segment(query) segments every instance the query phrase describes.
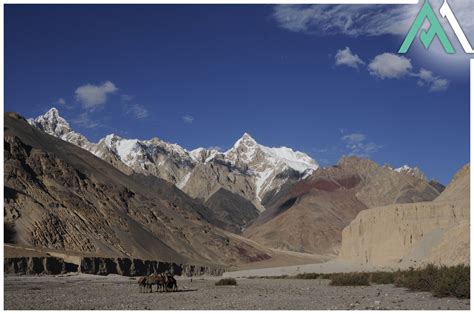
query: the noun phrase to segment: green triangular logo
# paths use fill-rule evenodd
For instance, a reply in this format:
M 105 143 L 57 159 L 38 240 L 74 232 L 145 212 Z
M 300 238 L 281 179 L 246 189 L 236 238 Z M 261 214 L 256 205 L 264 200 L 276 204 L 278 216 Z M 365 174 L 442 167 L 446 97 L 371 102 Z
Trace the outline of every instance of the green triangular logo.
M 407 52 L 417 35 L 423 24 L 426 19 L 430 22 L 430 27 L 427 33 L 424 29 L 420 35 L 420 39 L 425 48 L 429 48 L 433 40 L 437 35 L 443 47 L 448 54 L 454 54 L 455 51 L 446 34 L 429 3 L 428 0 L 425 0 L 423 5 L 399 50 L 399 53 L 403 54 Z

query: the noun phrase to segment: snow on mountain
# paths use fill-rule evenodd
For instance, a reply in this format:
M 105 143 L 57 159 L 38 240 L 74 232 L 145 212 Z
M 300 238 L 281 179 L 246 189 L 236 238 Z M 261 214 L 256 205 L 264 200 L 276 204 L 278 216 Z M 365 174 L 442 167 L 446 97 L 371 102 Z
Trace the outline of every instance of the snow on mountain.
M 311 170 L 316 170 L 319 166 L 313 159 L 306 154 L 301 152 L 292 150 L 291 148 L 283 147 L 272 148 L 257 143 L 248 133 L 245 133 L 234 145 L 231 149 L 225 152 L 226 157 L 235 162 L 253 163 L 251 164 L 260 163 L 264 163 L 266 161 L 274 165 L 282 163 L 291 168 L 302 173 Z M 265 160 L 257 160 L 261 155 L 265 157 Z
M 108 148 L 116 154 L 120 159 L 123 162 L 127 165 L 133 168 L 133 164 L 139 160 L 143 160 L 146 158 L 143 158 L 146 153 L 146 147 L 141 145 L 138 139 L 124 139 L 120 137 L 113 134 L 109 134 L 99 142 L 103 141 Z
M 28 119 L 30 124 L 47 133 L 77 145 L 89 151 L 127 173 L 132 171 L 160 177 L 173 183 L 184 191 L 196 165 L 201 164 L 215 163 L 220 165 L 227 164 L 224 168 L 231 172 L 236 171 L 242 176 L 249 176 L 248 180 L 254 184 L 255 198 L 259 203 L 266 192 L 276 189 L 289 180 L 302 179 L 310 174 L 320 166 L 309 156 L 301 152 L 285 147 L 272 148 L 257 143 L 247 132 L 235 143 L 233 147 L 224 153 L 214 149 L 199 148 L 189 151 L 178 145 L 169 143 L 157 138 L 153 138 L 149 140 L 127 139 L 111 134 L 103 138 L 97 143 L 91 143 L 82 135 L 74 131 L 65 119 L 60 116 L 57 108 L 51 108 L 48 112 L 34 119 Z M 224 173 L 218 176 L 226 176 Z
M 417 167 L 411 167 L 407 165 L 402 165 L 404 166 L 395 169 L 391 169 L 397 172 L 411 175 L 418 178 L 426 181 L 428 180 L 425 174 Z
M 48 112 L 33 119 L 28 119 L 29 124 L 41 130 L 50 135 L 60 138 L 65 141 L 69 142 L 86 149 L 89 150 L 91 149 L 92 145 L 84 136 L 72 130 L 72 129 L 67 121 L 59 115 L 59 111 L 53 107 Z
M 286 147 L 272 148 L 259 144 L 252 138 L 250 134 L 246 133 L 234 144 L 232 148 L 225 152 L 226 158 L 236 164 L 245 164 L 254 174 L 256 178 L 256 196 L 260 201 L 266 192 L 280 184 L 274 182 L 278 175 L 290 169 L 299 173 L 303 179 L 319 167 L 315 160 L 303 153 Z
M 190 152 L 191 157 L 197 162 L 202 162 L 206 163 L 210 161 L 215 158 L 218 154 L 223 154 L 217 150 L 213 149 L 206 149 L 201 147 L 195 149 L 191 151 Z

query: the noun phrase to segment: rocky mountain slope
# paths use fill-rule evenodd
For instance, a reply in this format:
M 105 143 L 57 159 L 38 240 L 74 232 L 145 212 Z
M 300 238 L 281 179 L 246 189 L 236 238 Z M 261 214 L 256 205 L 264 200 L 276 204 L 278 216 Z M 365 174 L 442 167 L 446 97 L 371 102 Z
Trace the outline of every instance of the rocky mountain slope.
M 394 169 L 393 170 L 397 172 L 411 175 L 423 180 L 427 181 L 428 180 L 425 174 L 417 167 L 411 167 L 407 165 L 402 165 L 404 166 Z
M 349 226 L 345 228 L 342 234 L 342 244 L 339 258 L 345 260 L 367 265 L 403 267 L 414 266 L 430 262 L 437 264 L 453 265 L 470 263 L 469 241 L 470 199 L 470 166 L 466 164 L 454 177 L 452 181 L 439 197 L 430 202 L 421 202 L 410 204 L 399 204 L 365 210 L 359 213 Z
M 126 257 L 177 262 L 226 265 L 265 259 L 270 256 L 268 251 L 250 241 L 221 230 L 208 223 L 206 219 L 212 220 L 212 213 L 207 212 L 204 206 L 198 206 L 194 200 L 168 182 L 159 178 L 137 174 L 129 176 L 80 147 L 51 136 L 29 125 L 26 120 L 14 113 L 6 113 L 4 123 L 5 128 L 4 141 L 4 177 L 5 191 L 4 220 L 11 230 L 10 241 L 19 245 L 86 253 L 95 256 Z M 87 144 L 82 137 L 65 132 L 64 136 Z M 55 130 L 63 128 L 56 124 Z
M 329 168 L 320 168 L 305 180 L 283 190 L 268 204 L 267 208 L 244 233 L 244 235 L 266 246 L 280 249 L 321 254 L 337 254 L 340 246 L 342 230 L 364 209 L 391 204 L 407 203 L 433 200 L 439 195 L 439 191 L 427 182 L 409 174 L 397 172 L 385 167 L 381 167 L 372 161 L 355 157 L 343 157 L 337 165 Z
M 149 140 L 125 139 L 113 134 L 107 136 L 96 143 L 92 143 L 83 136 L 72 129 L 66 120 L 61 117 L 57 109 L 52 108 L 45 114 L 27 121 L 32 125 L 49 134 L 84 148 L 100 158 L 108 162 L 126 174 L 134 172 L 157 176 L 172 183 L 193 197 L 205 200 L 222 188 L 244 197 L 252 202 L 260 211 L 264 210 L 262 200 L 270 193 L 275 193 L 283 185 L 287 183 L 293 183 L 309 175 L 318 168 L 318 164 L 306 154 L 298 152 L 286 147 L 272 148 L 258 144 L 249 134 L 245 133 L 234 145 L 231 149 L 225 152 L 201 148 L 189 151 L 176 144 L 171 144 L 156 138 Z
M 241 196 L 221 188 L 207 199 L 204 205 L 211 209 L 212 213 L 217 216 L 216 220 L 220 221 L 216 225 L 221 228 L 237 234 L 240 234 L 245 227 L 258 217 L 259 213 L 258 209 L 249 201 Z

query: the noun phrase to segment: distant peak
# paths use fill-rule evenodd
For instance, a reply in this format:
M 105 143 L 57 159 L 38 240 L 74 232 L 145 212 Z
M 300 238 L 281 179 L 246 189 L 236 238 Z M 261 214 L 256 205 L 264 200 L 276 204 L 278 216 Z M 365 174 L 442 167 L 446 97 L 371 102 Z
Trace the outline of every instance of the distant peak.
M 64 125 L 68 127 L 70 127 L 68 123 L 65 119 L 61 117 L 57 108 L 53 107 L 48 110 L 48 111 L 41 115 L 36 118 L 29 120 L 34 120 L 40 123 L 45 124 L 43 123 L 57 124 Z
M 62 118 L 59 113 L 58 109 L 54 107 L 51 107 L 47 112 L 40 116 L 41 117 L 49 119 L 57 120 L 62 119 Z
M 47 114 L 51 113 L 57 115 L 59 115 L 59 112 L 57 108 L 53 107 L 49 109 L 46 113 Z
M 244 139 L 253 139 L 251 135 L 249 133 L 245 132 L 242 136 L 241 138 Z
M 234 147 L 236 147 L 243 143 L 244 145 L 249 146 L 253 146 L 257 145 L 257 143 L 256 141 L 249 133 L 245 132 L 241 137 L 241 138 L 237 140 L 237 141 L 234 145 Z
M 402 166 L 393 170 L 400 173 L 404 173 L 418 178 L 426 181 L 428 180 L 426 176 L 420 168 L 416 166 L 413 167 L 405 164 L 405 165 Z
M 117 139 L 121 139 L 121 137 L 113 133 L 106 135 L 105 139 L 108 140 Z

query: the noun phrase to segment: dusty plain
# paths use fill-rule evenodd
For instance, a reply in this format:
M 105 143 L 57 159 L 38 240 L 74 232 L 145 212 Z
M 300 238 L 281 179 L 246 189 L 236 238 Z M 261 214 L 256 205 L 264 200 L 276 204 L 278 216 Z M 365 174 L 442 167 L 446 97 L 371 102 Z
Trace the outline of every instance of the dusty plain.
M 241 309 L 254 310 L 314 310 L 347 309 L 434 310 L 470 310 L 470 300 L 463 300 L 452 298 L 436 298 L 425 292 L 410 292 L 403 288 L 397 288 L 392 285 L 374 285 L 366 287 L 329 287 L 329 280 L 318 279 L 314 280 L 282 279 L 237 279 L 238 286 L 215 286 L 216 278 L 178 278 L 179 292 L 157 293 L 140 293 L 135 278 L 113 275 L 101 276 L 78 274 L 56 276 L 4 276 L 5 298 L 3 307 L 7 310 L 91 310 L 95 309 L 112 310 L 137 310 L 141 309 L 158 310 L 190 310 L 194 309 L 209 310 L 237 310 Z

